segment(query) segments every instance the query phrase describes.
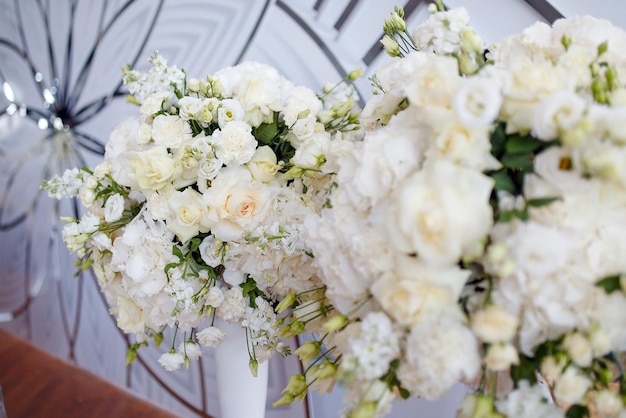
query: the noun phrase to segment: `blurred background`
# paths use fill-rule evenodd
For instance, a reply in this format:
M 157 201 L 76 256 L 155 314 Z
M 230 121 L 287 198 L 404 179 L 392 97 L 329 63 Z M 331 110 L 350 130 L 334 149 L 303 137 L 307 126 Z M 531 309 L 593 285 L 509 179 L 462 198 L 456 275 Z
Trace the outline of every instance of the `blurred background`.
M 138 110 L 126 102 L 121 69 L 128 64 L 139 69 L 148 69 L 147 58 L 157 49 L 170 62 L 198 79 L 225 66 L 251 60 L 270 64 L 292 81 L 318 90 L 326 81 L 337 82 L 353 69 L 363 68 L 365 76 L 354 82 L 363 104 L 372 93 L 367 77 L 388 59 L 380 44 L 383 21 L 396 5 L 403 6 L 411 28 L 428 17 L 428 1 L 410 0 L 47 0 L 0 0 L 0 195 L 0 327 L 69 362 L 74 363 L 184 417 L 220 417 L 211 353 L 185 371 L 165 372 L 156 361 L 160 353 L 150 349 L 140 350 L 138 360 L 130 366 L 124 366 L 129 339 L 117 328 L 90 272 L 75 276 L 74 263 L 59 236 L 59 216 L 75 216 L 80 209 L 70 201 L 55 201 L 39 190 L 40 182 L 69 167 L 96 164 L 102 156 L 107 137 L 118 123 Z M 608 19 L 626 29 L 626 9 L 616 0 L 447 0 L 446 7 L 467 7 L 474 27 L 488 44 L 539 21 L 551 22 L 560 17 L 587 14 Z M 267 418 L 338 417 L 343 394 L 340 388 L 324 398 L 312 393 L 304 403 L 273 409 L 270 404 L 277 399 L 292 373 L 299 371 L 295 359 L 271 360 Z M 466 388 L 458 386 L 439 402 L 416 400 L 395 403 L 390 417 L 453 417 Z

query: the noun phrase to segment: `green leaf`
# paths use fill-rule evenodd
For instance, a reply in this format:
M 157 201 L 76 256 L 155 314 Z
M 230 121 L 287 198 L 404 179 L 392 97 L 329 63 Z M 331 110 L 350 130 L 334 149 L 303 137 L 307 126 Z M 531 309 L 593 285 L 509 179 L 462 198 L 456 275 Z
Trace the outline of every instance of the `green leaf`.
M 511 367 L 510 373 L 516 388 L 521 380 L 526 380 L 532 385 L 537 382 L 536 371 L 535 373 L 536 368 L 532 358 L 522 355 L 520 355 L 520 363 Z
M 168 283 L 169 281 L 169 276 L 168 272 L 173 268 L 175 268 L 181 264 L 182 263 L 173 262 L 168 264 L 164 267 L 164 271 L 166 275 L 168 278 Z
M 598 281 L 595 285 L 602 288 L 609 294 L 613 293 L 613 292 L 621 290 L 620 277 L 619 275 L 612 275 L 614 276 L 609 276 L 602 279 Z
M 198 238 L 196 237 L 191 239 L 190 251 L 193 252 L 197 251 L 201 242 L 202 241 Z
M 506 137 L 504 124 L 500 122 L 495 128 L 491 135 L 490 139 L 492 148 L 491 151 L 492 155 L 498 157 L 503 153 L 505 149 Z
M 256 128 L 254 135 L 258 142 L 263 145 L 269 145 L 278 133 L 278 126 L 276 122 L 270 124 L 266 123 L 261 124 L 260 126 Z
M 575 404 L 569 408 L 566 414 L 566 418 L 581 418 L 590 417 L 590 413 L 588 407 L 586 406 Z
M 508 138 L 505 145 L 505 149 L 507 153 L 516 154 L 523 153 L 527 153 L 535 151 L 543 146 L 545 144 L 539 140 L 529 136 L 522 137 L 520 136 L 513 136 Z
M 512 194 L 517 194 L 517 189 L 514 183 L 505 171 L 499 170 L 488 175 L 495 180 L 494 190 L 499 191 L 506 191 Z
M 528 153 L 524 154 L 510 154 L 506 153 L 502 156 L 501 161 L 504 166 L 508 168 L 521 170 L 525 172 L 531 172 L 533 169 L 533 158 L 532 154 Z
M 182 249 L 176 245 L 175 244 L 172 248 L 172 254 L 178 258 L 182 261 L 184 258 L 184 256 L 182 252 Z
M 531 199 L 526 201 L 526 206 L 529 207 L 539 207 L 548 205 L 555 201 L 561 199 L 557 197 L 549 197 L 547 198 L 543 198 Z

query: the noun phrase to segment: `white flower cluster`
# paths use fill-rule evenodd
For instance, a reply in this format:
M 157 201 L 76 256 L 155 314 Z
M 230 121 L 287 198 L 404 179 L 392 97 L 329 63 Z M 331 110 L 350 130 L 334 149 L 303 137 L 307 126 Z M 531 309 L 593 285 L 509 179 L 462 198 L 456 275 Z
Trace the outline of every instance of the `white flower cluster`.
M 44 180 L 41 187 L 47 191 L 49 197 L 57 199 L 69 198 L 77 196 L 83 185 L 83 176 L 85 173 L 77 168 L 73 168 L 69 169 L 66 169 L 62 175 L 55 176 L 49 180 Z
M 166 326 L 181 331 L 185 340 L 214 348 L 224 337 L 220 329 L 204 322 L 217 318 L 246 326 L 254 362 L 267 360 L 274 352 L 287 352 L 278 338 L 278 326 L 272 306 L 286 295 L 322 287 L 310 263 L 311 253 L 303 239 L 302 220 L 320 207 L 314 196 L 327 194 L 334 175 L 331 165 L 339 154 L 349 153 L 358 137 L 358 125 L 347 125 L 358 113 L 350 96 L 322 99 L 307 87 L 295 86 L 270 66 L 249 62 L 221 70 L 203 80 L 189 79 L 155 52 L 150 72 L 126 71 L 126 79 L 134 101 L 140 106 L 138 116 L 130 117 L 115 128 L 106 147 L 104 161 L 89 174 L 77 170 L 47 184 L 54 195 L 78 194 L 88 211 L 81 220 L 70 220 L 62 232 L 69 249 L 83 258 L 83 268 L 92 265 L 121 330 L 135 335 L 138 343 L 161 336 Z M 190 350 L 173 348 L 159 361 L 170 370 L 195 357 Z M 83 183 L 73 186 L 82 175 Z
M 430 399 L 440 398 L 455 382 L 479 382 L 479 393 L 466 399 L 461 416 L 563 416 L 567 408 L 611 411 L 602 416 L 624 415 L 623 390 L 610 383 L 623 369 L 618 355 L 626 350 L 626 239 L 626 150 L 623 123 L 626 107 L 626 56 L 621 47 L 626 41 L 626 32 L 592 16 L 558 20 L 552 27 L 541 22 L 490 47 L 486 62 L 474 32 L 466 25 L 469 18 L 465 9 L 436 13 L 412 33 L 417 50 L 403 55 L 378 70 L 375 80 L 381 92 L 366 103 L 361 122 L 367 133 L 352 154 L 343 157 L 328 208 L 305 218 L 306 241 L 312 250 L 328 297 L 348 325 L 328 328 L 337 359 L 337 379 L 349 372 L 375 385 L 383 374 L 389 388 Z M 380 354 L 374 363 L 360 352 L 379 353 L 383 346 L 372 349 L 381 329 L 368 323 L 373 314 L 385 314 L 400 333 L 397 359 Z M 384 413 L 360 392 L 362 382 L 348 385 L 352 415 L 376 416 Z M 554 404 L 544 402 L 537 378 L 537 372 L 547 381 Z M 496 390 L 495 376 L 513 381 L 515 390 Z M 459 57 L 462 50 L 473 51 L 471 71 Z M 404 25 L 385 23 L 401 32 Z M 610 368 L 605 377 L 594 372 Z
M 168 66 L 165 58 L 156 51 L 148 60 L 152 65 L 149 71 L 145 72 L 136 70 L 125 70 L 124 82 L 128 89 L 129 93 L 137 103 L 144 103 L 150 96 L 157 95 L 164 93 L 168 95 L 174 93 L 174 88 L 182 92 L 183 83 L 185 76 L 184 72 L 175 66 Z

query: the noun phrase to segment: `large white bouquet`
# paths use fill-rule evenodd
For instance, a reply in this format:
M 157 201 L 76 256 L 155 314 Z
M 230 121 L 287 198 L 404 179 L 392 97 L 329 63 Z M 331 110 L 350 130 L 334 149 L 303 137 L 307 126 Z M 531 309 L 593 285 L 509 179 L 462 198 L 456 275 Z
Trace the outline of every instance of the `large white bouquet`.
M 83 268 L 93 268 L 119 327 L 137 338 L 128 355 L 132 361 L 138 348 L 152 339 L 159 345 L 167 328 L 176 330 L 159 362 L 170 371 L 201 355 L 201 346 L 215 347 L 225 336 L 215 322 L 216 317 L 246 328 L 251 371 L 275 352 L 286 353 L 288 347 L 279 340 L 275 306 L 287 294 L 309 292 L 322 287 L 310 262 L 311 252 L 303 240 L 303 219 L 323 207 L 340 154 L 350 154 L 358 135 L 358 110 L 352 96 L 355 91 L 346 85 L 327 86 L 319 97 L 309 88 L 294 85 L 270 66 L 251 62 L 225 68 L 203 79 L 190 78 L 155 52 L 149 72 L 125 69 L 125 80 L 131 102 L 139 105 L 139 114 L 124 121 L 111 134 L 102 163 L 92 169 L 72 169 L 42 185 L 58 198 L 78 194 L 87 211 L 81 219 L 68 219 L 62 234 L 70 250 L 81 258 Z
M 428 20 L 409 33 L 399 7 L 385 23 L 384 46 L 395 59 L 377 71 L 374 80 L 380 91 L 365 106 L 361 121 L 367 135 L 351 155 L 344 156 L 328 209 L 305 218 L 306 234 L 330 302 L 339 313 L 323 327 L 319 340 L 309 342 L 297 353 L 309 367 L 286 388 L 284 402 L 289 402 L 302 388 L 339 382 L 347 386 L 347 417 L 371 417 L 386 414 L 393 398 L 412 396 L 437 399 L 458 382 L 474 385 L 476 392 L 465 399 L 459 410 L 459 417 L 588 417 L 625 417 L 626 388 L 619 355 L 626 350 L 626 40 L 626 33 L 608 22 L 589 17 L 557 20 L 552 27 L 541 22 L 486 49 L 480 38 L 469 26 L 465 9 L 435 10 Z

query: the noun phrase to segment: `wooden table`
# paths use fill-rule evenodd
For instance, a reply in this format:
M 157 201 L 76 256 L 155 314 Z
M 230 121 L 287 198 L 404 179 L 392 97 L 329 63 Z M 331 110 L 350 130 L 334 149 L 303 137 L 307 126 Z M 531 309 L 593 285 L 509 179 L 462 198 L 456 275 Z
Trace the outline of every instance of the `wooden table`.
M 176 416 L 132 394 L 123 388 L 110 383 L 90 372 L 58 359 L 7 332 L 0 329 L 0 383 L 4 398 L 8 418 L 165 418 L 176 418 Z

